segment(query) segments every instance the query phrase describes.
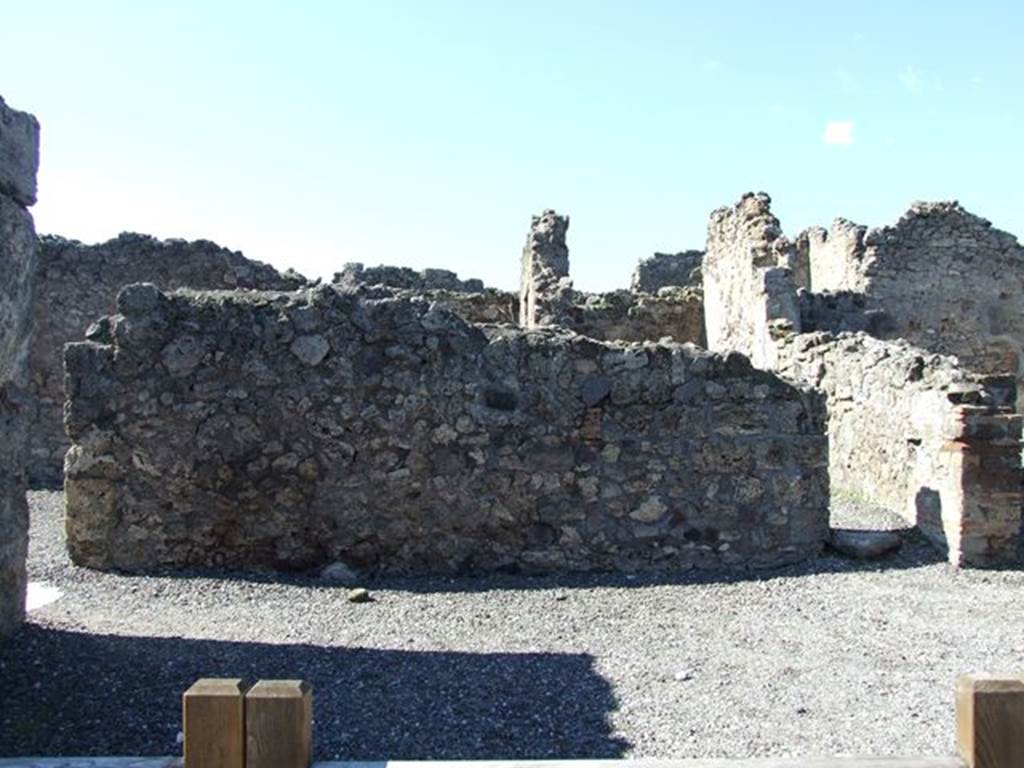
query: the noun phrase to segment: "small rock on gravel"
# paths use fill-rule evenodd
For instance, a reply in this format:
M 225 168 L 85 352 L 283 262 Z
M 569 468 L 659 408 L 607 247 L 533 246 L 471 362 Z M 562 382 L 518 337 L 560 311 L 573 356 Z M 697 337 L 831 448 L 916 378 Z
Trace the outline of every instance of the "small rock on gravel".
M 350 591 L 348 595 L 348 601 L 354 603 L 365 603 L 370 601 L 371 597 L 369 591 L 364 588 L 355 588 Z

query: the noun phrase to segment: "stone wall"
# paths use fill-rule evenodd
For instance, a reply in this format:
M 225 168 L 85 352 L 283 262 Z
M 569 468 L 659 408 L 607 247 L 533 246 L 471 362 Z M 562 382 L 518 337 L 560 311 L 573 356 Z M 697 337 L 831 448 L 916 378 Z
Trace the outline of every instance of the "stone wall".
M 800 330 L 800 308 L 790 266 L 798 258 L 793 244 L 783 236 L 778 219 L 771 212 L 769 195 L 748 193 L 734 206 L 721 208 L 711 213 L 705 256 L 703 262 L 705 329 L 709 348 L 715 350 L 738 351 L 750 357 L 755 366 L 770 368 L 775 366 L 775 336 Z
M 816 292 L 837 291 L 848 291 L 863 292 L 866 286 L 865 263 L 865 236 L 867 228 L 842 218 L 836 218 L 830 231 L 820 227 L 811 227 L 797 235 L 796 244 L 808 266 L 808 281 L 804 286 Z
M 656 294 L 661 288 L 672 287 L 676 288 L 699 287 L 703 284 L 701 269 L 704 252 L 697 250 L 689 250 L 673 254 L 656 253 L 651 257 L 640 261 L 632 274 L 630 289 L 634 292 Z
M 828 398 L 831 478 L 835 488 L 863 496 L 899 512 L 947 551 L 950 561 L 959 565 L 989 565 L 1014 558 L 1021 517 L 1020 417 L 1013 412 L 1015 394 L 1012 377 L 984 377 L 962 366 L 955 358 L 940 356 L 902 340 L 883 341 L 863 333 L 800 333 L 817 328 L 894 333 L 902 322 L 862 292 L 844 291 L 825 293 L 796 292 L 787 263 L 790 247 L 770 209 L 770 199 L 763 195 L 746 195 L 737 205 L 712 213 L 704 271 L 709 346 L 720 351 L 737 350 L 754 356 L 760 363 L 801 384 L 821 389 Z M 861 237 L 856 228 L 842 223 L 836 243 L 880 242 L 878 234 Z M 930 271 L 920 264 L 919 282 L 928 285 Z M 821 240 L 813 231 L 804 236 L 804 244 Z M 809 250 L 814 285 L 814 247 Z
M 354 262 L 343 265 L 341 272 L 334 273 L 333 282 L 342 287 L 354 287 L 360 285 L 380 285 L 423 292 L 432 291 L 444 291 L 474 293 L 482 293 L 486 290 L 483 281 L 478 279 L 461 280 L 455 272 L 443 269 L 428 268 L 418 272 L 408 267 L 382 266 L 367 268 L 361 263 Z
M 95 327 L 91 340 L 67 346 L 68 429 L 73 441 L 66 480 L 69 546 L 74 562 L 94 567 L 139 570 L 168 566 L 307 568 L 334 561 L 378 572 L 527 571 L 768 565 L 799 559 L 818 551 L 827 530 L 828 484 L 824 411 L 820 397 L 755 369 L 741 355 L 715 356 L 687 344 L 606 344 L 555 329 L 527 331 L 511 326 L 470 325 L 439 306 L 403 298 L 374 299 L 325 286 L 294 293 L 164 293 L 143 284 L 121 291 L 118 315 Z
M 885 338 L 904 338 L 929 351 L 958 357 L 965 367 L 984 374 L 1014 374 L 1024 394 L 1024 249 L 1013 235 L 993 228 L 988 221 L 968 212 L 956 202 L 914 203 L 895 225 L 871 229 L 838 218 L 829 232 L 818 229 L 810 239 L 810 255 L 813 290 L 851 290 L 864 294 L 869 309 L 884 311 L 890 320 L 883 333 Z
M 39 158 L 39 124 L 33 116 L 11 109 L 0 97 L 0 641 L 10 635 L 23 621 L 25 605 L 28 514 L 25 498 L 26 395 L 28 354 L 30 341 L 36 242 L 33 220 L 26 208 L 36 202 L 36 175 Z
M 126 284 L 148 281 L 168 289 L 187 287 L 201 289 L 236 288 L 293 289 L 306 284 L 306 280 L 295 273 L 281 274 L 271 266 L 247 259 L 240 253 L 225 249 L 207 241 L 161 240 L 139 234 L 124 234 L 103 244 L 89 245 L 48 235 L 39 239 L 39 268 L 35 322 L 36 332 L 30 363 L 34 416 L 30 436 L 30 482 L 38 486 L 59 486 L 62 481 L 64 455 L 69 445 L 63 426 L 64 382 L 62 356 L 64 343 L 83 339 L 90 324 L 100 317 L 115 312 L 117 292 Z
M 566 241 L 566 234 L 569 224 L 568 217 L 558 215 L 555 211 L 548 209 L 539 216 L 532 217 L 531 226 L 521 258 L 520 297 L 519 301 L 520 325 L 527 329 L 551 325 L 565 325 L 567 308 L 572 304 L 572 283 L 569 277 L 569 253 Z
M 1020 456 L 1021 418 L 1013 410 L 1015 391 L 1012 379 L 986 380 L 963 371 L 955 359 L 926 352 L 903 341 L 882 341 L 864 334 L 793 334 L 780 344 L 780 373 L 823 390 L 829 401 L 830 475 L 833 490 L 867 497 L 901 514 L 948 553 L 950 561 L 958 565 L 990 565 L 1014 559 L 1021 522 L 1022 494 Z
M 705 344 L 703 310 L 703 293 L 699 287 L 679 288 L 668 287 L 653 294 L 621 290 L 602 294 L 575 294 L 572 307 L 568 310 L 565 324 L 578 333 L 604 341 L 655 341 L 665 338 L 681 343 Z

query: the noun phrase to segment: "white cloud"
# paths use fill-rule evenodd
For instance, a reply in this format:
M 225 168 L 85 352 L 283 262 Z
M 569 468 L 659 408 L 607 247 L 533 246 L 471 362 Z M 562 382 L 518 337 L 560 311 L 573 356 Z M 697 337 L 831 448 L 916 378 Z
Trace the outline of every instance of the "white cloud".
M 920 91 L 922 86 L 922 82 L 921 78 L 913 67 L 907 66 L 899 75 L 899 79 L 905 88 L 912 93 L 916 93 Z
M 826 124 L 823 136 L 824 143 L 829 145 L 850 146 L 854 141 L 853 133 L 854 125 L 853 121 L 831 121 Z

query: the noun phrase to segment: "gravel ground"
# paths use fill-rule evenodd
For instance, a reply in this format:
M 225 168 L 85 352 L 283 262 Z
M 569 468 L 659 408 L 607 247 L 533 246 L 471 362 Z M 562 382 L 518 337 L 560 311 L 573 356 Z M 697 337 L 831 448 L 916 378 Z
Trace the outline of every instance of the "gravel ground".
M 954 572 L 909 530 L 900 553 L 877 563 L 857 564 L 828 553 L 803 565 L 753 574 L 611 575 L 371 580 L 372 603 L 349 604 L 345 590 L 304 577 L 242 574 L 181 574 L 143 577 L 96 573 L 71 566 L 63 549 L 63 494 L 36 491 L 30 495 L 32 521 L 30 578 L 64 589 L 63 598 L 30 614 L 30 621 L 0 652 L 0 755 L 116 754 L 157 755 L 179 752 L 180 694 L 198 676 L 307 678 L 314 686 L 317 758 L 394 759 L 629 757 L 661 758 L 868 754 L 940 755 L 953 753 L 953 678 L 961 672 L 1024 670 L 1024 558 L 1013 569 Z M 900 528 L 891 516 L 848 502 L 836 504 L 835 525 Z

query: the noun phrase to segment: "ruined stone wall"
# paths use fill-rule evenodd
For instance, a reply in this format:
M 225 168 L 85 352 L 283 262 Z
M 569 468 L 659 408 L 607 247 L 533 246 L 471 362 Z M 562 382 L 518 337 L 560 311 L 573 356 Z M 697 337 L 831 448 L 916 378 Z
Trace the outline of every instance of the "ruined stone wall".
M 641 260 L 633 272 L 630 288 L 632 292 L 655 294 L 662 288 L 671 287 L 675 288 L 698 287 L 702 286 L 702 276 L 701 269 L 704 252 L 697 250 L 689 250 L 673 254 L 656 253 L 650 258 Z
M 1013 374 L 1024 393 L 1024 249 L 1013 235 L 993 228 L 988 221 L 968 212 L 955 202 L 914 203 L 895 225 L 870 230 L 839 218 L 827 235 L 820 229 L 810 250 L 813 290 L 844 290 L 864 293 L 869 309 L 884 311 L 889 321 L 881 334 L 886 338 L 904 338 L 932 352 L 956 356 L 966 368 L 988 375 Z
M 70 450 L 66 483 L 69 545 L 75 563 L 135 571 L 164 566 L 309 567 L 332 561 L 381 572 L 709 567 L 724 565 L 768 565 L 798 559 L 817 551 L 826 533 L 828 488 L 824 413 L 820 397 L 752 368 L 740 355 L 720 356 L 678 344 L 607 344 L 559 331 L 470 325 L 441 307 L 403 298 L 374 299 L 326 286 L 295 293 L 161 293 L 151 286 L 131 286 L 118 299 L 119 315 L 97 326 L 90 341 L 67 346 Z
M 548 209 L 539 216 L 532 217 L 531 226 L 521 258 L 520 297 L 519 301 L 520 325 L 529 328 L 566 324 L 566 313 L 572 302 L 572 283 L 569 277 L 569 253 L 566 241 L 566 234 L 569 224 L 568 217 L 558 215 L 555 211 Z
M 161 240 L 139 234 L 124 234 L 103 244 L 91 245 L 45 235 L 39 241 L 39 268 L 35 322 L 36 332 L 30 360 L 31 388 L 35 413 L 30 436 L 30 481 L 37 486 L 59 486 L 62 481 L 64 455 L 69 445 L 63 425 L 64 381 L 62 357 L 64 343 L 83 339 L 87 328 L 93 321 L 116 310 L 116 294 L 126 283 L 151 282 L 169 290 L 180 287 L 204 288 L 293 289 L 306 284 L 305 279 L 293 273 L 283 275 L 273 268 L 207 241 Z
M 884 310 L 869 307 L 868 299 L 864 294 L 850 291 L 839 291 L 815 292 L 800 290 L 798 294 L 801 332 L 865 332 L 873 336 L 880 338 L 892 332 L 892 321 Z
M 780 344 L 780 373 L 823 390 L 829 399 L 830 475 L 833 490 L 867 497 L 899 513 L 947 551 L 950 561 L 959 565 L 988 565 L 1013 559 L 1016 551 L 1022 505 L 1020 454 L 1021 420 L 1012 407 L 1016 393 L 1011 379 L 987 381 L 963 371 L 952 358 L 931 354 L 902 341 L 881 341 L 863 333 L 838 335 L 814 333 L 790 336 Z
M 770 368 L 775 366 L 775 336 L 800 329 L 800 308 L 790 266 L 797 259 L 795 248 L 782 234 L 778 219 L 771 212 L 769 195 L 748 193 L 735 206 L 720 208 L 711 214 L 708 230 L 707 247 L 703 263 L 705 328 L 709 349 L 725 351 L 738 351 L 749 356 L 756 366 Z
M 868 228 L 838 217 L 834 222 L 830 231 L 820 227 L 811 227 L 800 233 L 796 239 L 797 248 L 808 265 L 809 279 L 805 286 L 814 292 L 843 291 L 863 292 L 867 284 L 865 253 L 865 236 Z
M 381 265 L 376 267 L 367 268 L 361 263 L 353 262 L 344 265 L 341 271 L 334 274 L 332 282 L 342 287 L 350 288 L 360 285 L 381 285 L 424 292 L 431 291 L 443 291 L 473 293 L 482 293 L 486 290 L 483 281 L 478 279 L 461 280 L 456 273 L 449 270 L 430 268 L 415 272 L 412 268 Z
M 32 309 L 36 243 L 33 221 L 27 209 L 36 202 L 36 176 L 39 159 L 39 124 L 33 116 L 11 109 L 0 97 L 0 641 L 10 635 L 23 621 L 25 605 L 28 514 L 25 498 L 26 385 Z
M 568 327 L 580 334 L 604 341 L 656 341 L 667 337 L 678 343 L 693 343 L 705 346 L 703 311 L 703 294 L 700 288 L 663 288 L 655 294 L 639 293 L 625 290 L 599 294 L 577 294 L 565 322 Z
M 836 489 L 867 497 L 903 515 L 948 552 L 950 561 L 960 565 L 986 565 L 1014 558 L 1021 511 L 1020 418 L 1013 411 L 1015 393 L 1011 377 L 982 377 L 969 372 L 954 358 L 940 356 L 901 340 L 882 341 L 866 334 L 799 333 L 810 329 L 891 331 L 894 323 L 889 311 L 872 305 L 871 296 L 859 292 L 799 293 L 787 279 L 789 271 L 772 265 L 785 262 L 787 245 L 765 195 L 745 195 L 738 205 L 712 213 L 704 271 L 709 345 L 713 349 L 752 352 L 766 366 L 794 381 L 823 390 L 828 399 L 831 479 Z M 795 301 L 799 311 L 797 324 L 786 315 Z M 922 263 L 919 281 L 926 285 L 932 278 Z

